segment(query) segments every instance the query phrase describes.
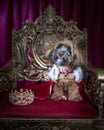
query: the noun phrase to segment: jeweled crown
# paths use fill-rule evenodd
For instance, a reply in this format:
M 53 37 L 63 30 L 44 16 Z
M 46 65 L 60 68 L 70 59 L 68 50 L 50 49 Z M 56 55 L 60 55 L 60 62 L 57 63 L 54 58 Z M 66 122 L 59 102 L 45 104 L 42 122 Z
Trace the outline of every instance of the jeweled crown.
M 29 89 L 24 90 L 21 88 L 20 90 L 14 89 L 16 90 L 11 90 L 11 92 L 9 94 L 9 100 L 12 104 L 17 105 L 26 105 L 31 104 L 34 100 L 34 94 L 31 89 L 27 90 Z

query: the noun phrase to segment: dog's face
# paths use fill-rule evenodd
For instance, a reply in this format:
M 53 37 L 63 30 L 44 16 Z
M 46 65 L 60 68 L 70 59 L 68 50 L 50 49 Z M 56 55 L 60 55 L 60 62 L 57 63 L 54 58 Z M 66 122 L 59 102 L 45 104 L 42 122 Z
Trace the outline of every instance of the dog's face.
M 71 64 L 72 60 L 72 54 L 71 47 L 66 45 L 62 43 L 60 43 L 57 47 L 53 49 L 49 56 L 49 60 L 54 64 L 58 65 L 63 66 Z

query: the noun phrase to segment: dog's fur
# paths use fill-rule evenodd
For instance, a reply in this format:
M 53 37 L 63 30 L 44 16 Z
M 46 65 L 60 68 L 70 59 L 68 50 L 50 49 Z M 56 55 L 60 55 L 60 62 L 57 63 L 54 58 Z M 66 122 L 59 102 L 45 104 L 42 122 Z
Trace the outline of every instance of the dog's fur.
M 78 87 L 77 82 L 81 82 L 83 78 L 83 71 L 81 67 L 81 65 L 83 62 L 81 55 L 78 50 L 75 44 L 73 44 L 73 42 L 68 40 L 64 40 L 64 41 L 57 42 L 54 47 L 47 51 L 46 55 L 47 57 L 53 65 L 51 69 L 47 72 L 48 77 L 52 80 L 54 81 L 53 90 L 51 97 L 52 99 L 57 100 L 63 99 L 68 100 L 66 99 L 73 101 L 80 101 L 82 100 L 82 96 L 81 98 Z

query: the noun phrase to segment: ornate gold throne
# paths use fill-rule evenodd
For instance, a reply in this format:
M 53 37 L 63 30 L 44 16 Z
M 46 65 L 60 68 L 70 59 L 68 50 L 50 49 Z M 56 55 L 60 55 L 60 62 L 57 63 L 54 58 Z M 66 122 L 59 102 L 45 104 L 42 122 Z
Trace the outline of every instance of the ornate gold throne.
M 39 17 L 33 22 L 26 21 L 23 25 L 22 29 L 18 30 L 13 30 L 12 37 L 12 57 L 13 57 L 11 65 L 5 68 L 0 68 L 0 104 L 6 101 L 8 103 L 2 107 L 0 114 L 0 128 L 5 130 L 8 128 L 12 130 L 16 129 L 21 130 L 19 129 L 40 130 L 80 130 L 84 129 L 85 130 L 89 129 L 90 130 L 94 129 L 95 130 L 103 130 L 104 128 L 103 114 L 104 92 L 104 73 L 103 69 L 96 70 L 96 74 L 94 69 L 89 67 L 87 60 L 87 33 L 86 28 L 82 31 L 78 29 L 76 22 L 72 21 L 66 22 L 59 16 L 57 15 L 53 8 L 50 5 L 44 12 L 42 16 Z M 45 56 L 46 51 L 52 47 L 55 43 L 61 40 L 66 39 L 72 40 L 74 44 L 76 44 L 83 56 L 85 69 L 85 79 L 84 77 L 85 89 L 84 87 L 89 102 L 96 111 L 97 115 L 90 117 L 89 116 L 85 117 L 80 117 L 80 118 L 76 116 L 76 118 L 64 116 L 56 116 L 50 117 L 44 116 L 38 115 L 40 116 L 27 116 L 27 113 L 25 113 L 25 116 L 18 116 L 12 113 L 12 117 L 2 109 L 7 107 L 9 111 L 14 110 L 10 107 L 16 107 L 9 103 L 8 99 L 9 98 L 8 94 L 10 90 L 23 86 L 25 87 L 25 84 L 29 84 L 31 86 L 37 86 L 48 82 L 47 78 L 44 74 L 45 71 L 49 69 L 52 65 Z M 19 106 L 19 111 L 22 111 L 23 106 Z M 45 100 L 39 101 L 41 100 L 36 100 L 36 102 L 41 102 L 45 102 Z M 29 109 L 29 106 L 25 106 L 25 109 Z M 4 100 L 5 95 L 7 98 Z M 7 104 L 9 104 L 9 109 L 7 105 Z M 55 101 L 55 103 L 60 103 Z M 89 111 L 85 111 L 86 113 Z M 25 82 L 28 81 L 28 83 Z M 82 110 L 83 112 L 83 107 Z M 35 108 L 34 111 L 35 113 Z

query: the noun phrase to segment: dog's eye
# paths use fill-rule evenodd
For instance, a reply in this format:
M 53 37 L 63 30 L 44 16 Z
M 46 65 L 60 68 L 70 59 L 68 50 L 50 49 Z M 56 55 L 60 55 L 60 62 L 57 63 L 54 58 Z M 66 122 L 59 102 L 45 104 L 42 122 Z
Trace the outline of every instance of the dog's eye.
M 67 49 L 70 54 L 71 54 L 71 47 L 68 46 Z
M 72 54 L 69 52 L 66 53 L 70 56 Z
M 58 49 L 62 47 L 63 46 L 62 42 L 60 45 L 58 45 L 56 49 Z

